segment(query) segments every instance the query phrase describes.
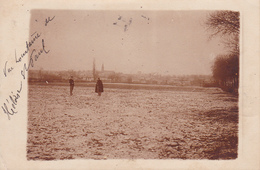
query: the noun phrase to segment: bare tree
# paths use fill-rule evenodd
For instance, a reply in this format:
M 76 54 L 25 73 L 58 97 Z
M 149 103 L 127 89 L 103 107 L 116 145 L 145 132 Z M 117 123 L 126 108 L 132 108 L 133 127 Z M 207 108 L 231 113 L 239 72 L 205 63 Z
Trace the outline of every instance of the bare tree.
M 223 40 L 223 41 L 227 48 L 229 48 L 231 53 L 234 53 L 239 54 L 239 43 L 240 23 L 240 16 L 239 12 L 233 11 L 215 11 L 217 12 L 210 13 L 205 24 L 206 24 L 207 30 L 211 32 L 211 34 L 209 38 L 212 39 L 213 37 L 220 36 Z
M 208 37 L 211 39 L 217 36 L 221 37 L 225 45 L 229 50 L 230 53 L 225 55 L 220 55 L 216 58 L 213 66 L 212 67 L 212 71 L 214 79 L 218 81 L 220 85 L 225 88 L 231 85 L 230 91 L 231 90 L 233 91 L 238 88 L 239 66 L 239 43 L 240 23 L 239 12 L 233 11 L 217 11 L 210 14 L 209 15 L 205 24 L 206 24 L 207 30 L 211 32 L 211 35 Z
M 212 36 L 215 36 L 219 34 L 220 36 L 231 35 L 229 34 L 235 35 L 239 35 L 240 27 L 239 16 L 239 12 L 231 11 L 217 11 L 210 14 L 206 22 L 206 24 L 211 31 L 213 31 Z

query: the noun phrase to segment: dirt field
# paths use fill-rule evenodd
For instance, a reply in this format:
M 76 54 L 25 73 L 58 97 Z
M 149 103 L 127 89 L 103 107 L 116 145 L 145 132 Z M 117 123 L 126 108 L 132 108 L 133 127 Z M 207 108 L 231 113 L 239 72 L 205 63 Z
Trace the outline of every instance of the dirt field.
M 192 87 L 188 88 L 175 90 L 161 89 L 150 90 L 140 89 L 123 89 L 105 88 L 101 97 L 97 95 L 92 87 L 75 86 L 73 96 L 69 96 L 69 86 L 41 85 L 29 85 L 28 110 L 28 133 L 27 156 L 28 160 L 97 159 L 235 159 L 237 156 L 238 134 L 238 105 L 237 97 L 223 92 L 216 88 L 196 88 Z

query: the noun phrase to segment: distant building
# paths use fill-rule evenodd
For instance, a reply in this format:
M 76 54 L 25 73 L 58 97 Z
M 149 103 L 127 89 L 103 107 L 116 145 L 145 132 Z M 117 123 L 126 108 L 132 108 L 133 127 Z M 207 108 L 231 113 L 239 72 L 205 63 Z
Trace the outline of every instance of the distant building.
M 105 70 L 104 65 L 105 64 L 102 64 L 101 69 L 100 71 L 96 70 L 95 67 L 95 61 L 94 59 L 93 66 L 93 76 L 95 81 L 98 77 L 104 82 L 112 82 L 116 79 L 116 75 L 115 71 L 113 71 Z
M 96 70 L 95 66 L 96 68 L 95 63 L 95 57 L 93 60 L 93 73 L 92 71 L 93 76 L 93 80 L 96 81 L 97 76 L 96 74 Z
M 104 64 L 102 64 L 101 72 L 104 72 Z

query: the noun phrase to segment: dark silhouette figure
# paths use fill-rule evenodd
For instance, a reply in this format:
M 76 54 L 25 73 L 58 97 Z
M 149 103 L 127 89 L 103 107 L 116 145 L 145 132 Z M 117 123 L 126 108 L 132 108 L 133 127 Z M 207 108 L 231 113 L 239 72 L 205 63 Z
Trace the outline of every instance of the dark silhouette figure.
M 101 96 L 101 94 L 103 91 L 103 84 L 101 80 L 99 79 L 101 78 L 98 78 L 95 89 L 95 92 L 98 93 L 98 96 Z
M 72 92 L 74 87 L 74 83 L 73 76 L 71 76 L 70 80 L 69 78 L 70 88 L 70 95 L 74 94 Z

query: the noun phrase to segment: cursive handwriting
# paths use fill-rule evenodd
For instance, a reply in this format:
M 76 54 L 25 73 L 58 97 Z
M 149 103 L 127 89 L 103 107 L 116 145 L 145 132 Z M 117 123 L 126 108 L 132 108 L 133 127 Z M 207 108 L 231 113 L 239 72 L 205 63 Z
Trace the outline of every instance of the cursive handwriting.
M 124 25 L 124 31 L 126 32 L 129 28 L 132 22 L 132 18 L 128 19 L 130 20 L 124 18 L 121 16 L 119 16 L 116 22 L 112 23 L 114 24 L 112 25 L 119 26 L 121 27 L 123 23 Z
M 49 22 L 53 20 L 55 17 L 54 15 L 52 18 L 49 17 L 45 19 L 45 26 L 47 26 Z
M 27 63 L 24 63 L 23 69 L 21 70 L 21 74 L 23 78 L 24 80 L 25 78 L 25 74 L 29 69 L 30 67 L 34 67 L 34 61 L 37 61 L 41 54 L 44 53 L 46 54 L 49 53 L 50 50 L 48 50 L 46 51 L 44 43 L 44 39 L 42 39 L 42 48 L 37 52 L 36 53 L 36 49 L 33 49 L 31 53 L 28 66 L 27 67 Z M 33 57 L 34 55 L 34 59 Z
M 11 115 L 13 115 L 17 113 L 17 107 L 18 99 L 20 98 L 20 94 L 22 90 L 22 82 L 21 80 L 20 89 L 16 90 L 16 92 L 11 91 L 8 98 L 6 98 L 6 101 L 1 107 L 4 113 L 7 114 L 9 120 L 11 119 Z M 25 79 L 25 74 L 29 69 L 29 68 L 34 66 L 34 61 L 37 61 L 38 59 L 41 55 L 43 53 L 47 54 L 51 50 L 46 50 L 45 44 L 44 43 L 44 39 L 42 39 L 42 48 L 38 51 L 35 50 L 37 49 L 33 49 L 31 53 L 28 65 L 28 67 L 26 62 L 24 63 L 23 68 L 21 71 L 21 76 L 22 74 L 23 79 Z M 7 62 L 6 63 L 7 65 Z
M 30 48 L 34 43 L 34 42 L 42 35 L 36 32 L 32 34 L 31 37 L 33 37 L 28 43 L 26 40 L 26 50 L 22 53 L 18 59 L 17 60 L 16 49 L 15 52 L 15 57 L 16 63 L 21 62 L 23 57 L 28 53 Z
M 9 61 L 6 61 L 5 64 L 5 66 L 3 70 L 4 76 L 7 77 L 7 73 L 9 73 L 15 68 L 11 67 L 7 68 L 7 62 Z
M 6 101 L 1 107 L 4 113 L 7 114 L 9 121 L 11 117 L 9 116 L 16 114 L 17 112 L 16 108 L 18 101 L 19 97 L 20 99 L 20 94 L 22 90 L 22 82 L 21 80 L 20 87 L 20 88 L 14 92 L 12 91 L 10 95 L 9 93 L 9 98 L 6 99 Z
M 4 100 L 3 104 L 1 106 L 3 112 L 7 115 L 9 120 L 10 120 L 12 115 L 18 113 L 17 107 L 18 103 L 19 98 L 20 100 L 22 88 L 22 84 L 25 79 L 25 76 L 27 72 L 28 72 L 30 67 L 34 67 L 34 62 L 35 62 L 39 59 L 42 54 L 47 54 L 51 51 L 46 49 L 45 42 L 43 38 L 42 39 L 41 37 L 41 33 L 38 33 L 37 31 L 30 35 L 29 41 L 25 41 L 25 44 L 26 48 L 22 54 L 17 55 L 16 50 L 15 48 L 15 65 L 21 65 L 20 69 L 18 69 L 22 77 L 20 80 L 21 81 L 20 88 L 16 90 L 11 91 L 8 95 Z M 4 75 L 6 78 L 8 74 L 14 70 L 15 66 L 11 67 L 7 60 L 6 60 L 3 70 Z M 45 26 L 47 26 L 55 17 L 55 16 L 51 18 L 50 17 L 46 18 L 45 22 Z M 34 48 L 36 41 L 41 38 L 41 42 L 41 48 L 35 47 Z M 29 61 L 23 61 L 24 56 L 29 56 Z

